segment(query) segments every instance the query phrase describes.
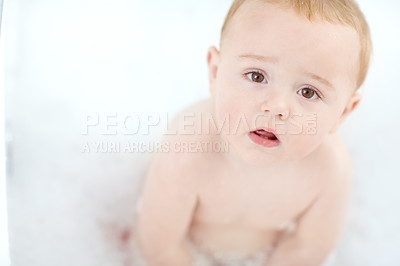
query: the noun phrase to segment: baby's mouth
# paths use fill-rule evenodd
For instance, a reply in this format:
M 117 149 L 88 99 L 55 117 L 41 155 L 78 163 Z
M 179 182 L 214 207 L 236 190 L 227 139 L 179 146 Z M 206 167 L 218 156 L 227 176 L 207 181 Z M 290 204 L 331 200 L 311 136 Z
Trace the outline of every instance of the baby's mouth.
M 253 131 L 253 133 L 263 138 L 271 140 L 278 140 L 278 139 L 274 133 L 260 129 L 261 130 L 257 130 Z
M 272 129 L 261 129 L 263 128 L 252 131 L 251 131 L 248 136 L 254 143 L 265 147 L 270 148 L 276 147 L 280 145 L 280 141 Z

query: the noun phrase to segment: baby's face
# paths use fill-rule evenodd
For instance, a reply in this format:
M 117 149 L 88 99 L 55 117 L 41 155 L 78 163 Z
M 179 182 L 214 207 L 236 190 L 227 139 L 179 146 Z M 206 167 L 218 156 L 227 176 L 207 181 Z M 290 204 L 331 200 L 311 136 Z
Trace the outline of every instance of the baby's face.
M 319 146 L 327 135 L 334 133 L 341 122 L 354 108 L 359 100 L 359 94 L 354 94 L 359 68 L 358 56 L 360 47 L 358 36 L 355 30 L 346 26 L 320 21 L 311 22 L 290 9 L 283 9 L 276 5 L 261 3 L 257 1 L 248 1 L 238 11 L 229 24 L 221 44 L 221 51 L 211 48 L 209 54 L 210 80 L 210 89 L 214 98 L 217 122 L 221 125 L 228 116 L 230 124 L 222 127 L 222 138 L 228 141 L 234 149 L 244 160 L 252 164 L 266 166 L 279 162 L 297 160 L 309 154 Z M 262 128 L 275 130 L 278 141 L 265 140 L 254 131 Z

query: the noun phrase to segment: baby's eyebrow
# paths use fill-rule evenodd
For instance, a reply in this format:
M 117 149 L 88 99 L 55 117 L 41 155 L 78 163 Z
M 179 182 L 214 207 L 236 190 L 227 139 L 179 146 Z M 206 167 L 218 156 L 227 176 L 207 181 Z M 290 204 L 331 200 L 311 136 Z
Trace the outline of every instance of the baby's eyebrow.
M 328 80 L 313 73 L 307 72 L 305 72 L 306 75 L 313 79 L 314 79 L 327 86 L 328 89 L 334 90 L 334 87 Z
M 270 62 L 275 63 L 279 60 L 275 57 L 272 57 L 259 55 L 251 54 L 244 54 L 239 56 L 239 59 L 253 59 L 259 61 Z

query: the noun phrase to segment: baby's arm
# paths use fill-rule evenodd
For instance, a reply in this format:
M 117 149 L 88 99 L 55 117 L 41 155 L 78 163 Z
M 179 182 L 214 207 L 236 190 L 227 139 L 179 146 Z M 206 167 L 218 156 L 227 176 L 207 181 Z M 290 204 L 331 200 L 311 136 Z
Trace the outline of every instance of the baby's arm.
M 196 204 L 196 194 L 194 190 L 194 182 L 190 177 L 190 172 L 186 171 L 189 162 L 192 158 L 188 154 L 171 152 L 167 153 L 158 154 L 151 167 L 145 182 L 144 189 L 142 195 L 142 203 L 138 219 L 138 223 L 136 229 L 139 248 L 144 258 L 149 266 L 186 266 L 191 265 L 191 258 L 189 250 L 185 243 L 186 234 L 191 221 L 193 212 Z M 175 137 L 173 137 L 165 140 L 171 144 Z
M 334 171 L 330 173 L 329 182 L 319 197 L 302 216 L 294 233 L 281 241 L 272 253 L 270 258 L 266 265 L 269 266 L 320 266 L 327 258 L 337 242 L 346 213 L 347 201 L 351 185 L 351 170 L 345 167 L 340 170 Z

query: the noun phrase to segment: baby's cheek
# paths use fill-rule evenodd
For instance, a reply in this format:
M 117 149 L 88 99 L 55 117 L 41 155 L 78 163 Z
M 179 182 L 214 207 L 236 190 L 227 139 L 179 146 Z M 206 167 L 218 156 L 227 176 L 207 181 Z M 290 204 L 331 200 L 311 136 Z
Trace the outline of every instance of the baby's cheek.
M 302 158 L 306 156 L 316 149 L 321 143 L 321 140 L 319 136 L 315 136 L 302 134 L 297 134 L 299 135 L 291 135 L 290 140 L 287 144 L 286 142 L 287 152 L 287 158 L 290 160 L 297 160 Z
M 221 96 L 216 102 L 216 115 L 218 122 L 219 125 L 224 125 L 224 129 L 228 130 L 229 129 L 233 126 L 238 119 L 238 115 L 240 112 L 240 108 L 238 108 L 238 104 L 235 101 L 231 96 L 225 96 L 221 95 Z
M 316 135 L 317 135 L 321 138 L 323 138 L 329 134 L 329 132 L 334 125 L 337 120 L 336 118 L 328 115 L 324 115 L 320 114 L 317 118 L 316 123 L 315 130 L 311 130 L 312 128 L 309 130 L 311 131 Z
M 215 117 L 216 117 L 216 121 L 215 122 L 219 129 L 222 129 L 222 132 L 225 132 L 226 135 L 227 125 L 229 125 L 229 115 L 228 108 L 225 103 L 220 101 L 216 101 L 215 112 L 216 112 Z

